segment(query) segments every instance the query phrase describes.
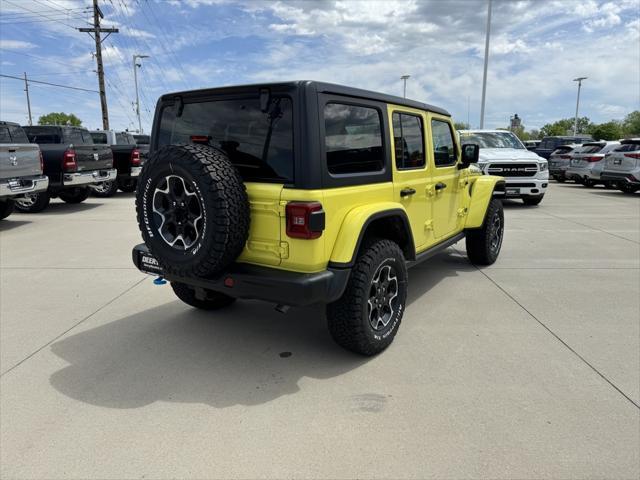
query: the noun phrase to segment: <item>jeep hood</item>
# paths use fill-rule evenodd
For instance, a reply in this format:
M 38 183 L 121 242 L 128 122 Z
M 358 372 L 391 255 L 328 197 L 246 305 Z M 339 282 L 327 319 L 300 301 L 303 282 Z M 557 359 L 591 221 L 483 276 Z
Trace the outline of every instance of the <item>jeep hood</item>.
M 533 152 L 525 149 L 499 148 L 481 148 L 479 152 L 479 162 L 529 162 L 533 161 L 540 162 L 544 160 L 544 159 Z

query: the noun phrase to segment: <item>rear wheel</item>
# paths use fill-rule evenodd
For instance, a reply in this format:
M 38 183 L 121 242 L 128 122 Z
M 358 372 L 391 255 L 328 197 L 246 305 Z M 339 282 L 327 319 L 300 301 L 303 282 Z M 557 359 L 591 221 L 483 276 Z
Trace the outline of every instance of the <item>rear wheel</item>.
M 48 191 L 26 194 L 22 197 L 14 200 L 16 210 L 23 213 L 38 213 L 45 209 L 50 204 L 50 197 Z
M 544 195 L 538 195 L 534 196 L 530 196 L 524 197 L 522 198 L 523 202 L 525 205 L 534 206 L 540 204 L 543 199 Z
M 327 306 L 327 316 L 329 331 L 335 341 L 345 349 L 367 356 L 375 355 L 389 346 L 398 331 L 405 308 L 408 277 L 404 256 L 399 246 L 390 240 L 371 241 L 361 252 L 351 273 L 345 292 L 341 298 Z
M 640 186 L 638 186 L 627 184 L 620 184 L 619 187 L 620 190 L 625 193 L 630 194 L 634 193 L 640 190 Z
M 555 175 L 554 178 L 558 183 L 564 183 L 566 180 L 566 178 L 562 175 Z
M 123 192 L 128 193 L 135 192 L 137 184 L 137 179 L 124 179 L 118 181 L 118 188 Z
M 7 218 L 13 211 L 14 209 L 14 201 L 11 199 L 2 199 L 4 200 L 0 200 L 0 220 Z
M 88 197 L 91 190 L 87 187 L 75 187 L 73 188 L 64 190 L 59 193 L 59 198 L 65 202 L 71 204 L 76 204 L 84 202 Z
M 228 306 L 234 303 L 236 299 L 227 295 L 214 291 L 206 289 L 198 289 L 182 283 L 175 282 L 171 282 L 171 287 L 178 298 L 185 303 L 196 308 L 206 310 L 217 310 Z
M 93 196 L 102 198 L 106 198 L 114 196 L 117 192 L 118 188 L 116 181 L 107 181 L 98 183 L 92 186 L 91 188 Z
M 496 260 L 500 252 L 504 234 L 504 215 L 502 203 L 494 197 L 491 201 L 487 209 L 483 226 L 478 229 L 468 230 L 466 233 L 466 249 L 468 258 L 473 264 L 480 265 L 492 265 Z

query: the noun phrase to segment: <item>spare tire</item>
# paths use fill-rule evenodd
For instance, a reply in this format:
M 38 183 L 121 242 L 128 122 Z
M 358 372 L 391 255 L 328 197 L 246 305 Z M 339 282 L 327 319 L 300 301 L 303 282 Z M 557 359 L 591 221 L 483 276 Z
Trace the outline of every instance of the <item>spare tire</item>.
M 239 256 L 247 242 L 250 220 L 249 203 L 245 187 L 240 174 L 223 151 L 203 145 L 168 145 L 152 153 L 139 177 L 139 187 L 136 192 L 136 207 L 138 224 L 145 243 L 166 273 L 184 277 L 210 277 L 219 273 Z

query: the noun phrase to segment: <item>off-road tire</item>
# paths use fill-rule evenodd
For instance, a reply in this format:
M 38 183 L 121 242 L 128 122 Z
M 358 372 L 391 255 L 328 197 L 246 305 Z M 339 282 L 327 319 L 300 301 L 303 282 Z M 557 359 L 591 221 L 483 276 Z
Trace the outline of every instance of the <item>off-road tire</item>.
M 133 178 L 132 179 L 128 179 L 118 180 L 118 188 L 123 192 L 127 193 L 131 193 L 136 191 L 137 181 L 137 179 Z
M 13 212 L 14 208 L 14 201 L 11 199 L 6 199 L 4 200 L 0 200 L 0 220 L 2 220 L 6 218 Z
M 113 197 L 117 193 L 118 187 L 116 180 L 111 181 L 106 181 L 101 183 L 100 187 L 96 186 L 102 190 L 98 190 L 95 188 L 91 188 L 91 194 L 95 197 L 102 198 L 106 198 Z
M 490 265 L 494 263 L 499 255 L 504 235 L 504 215 L 502 202 L 495 198 L 490 201 L 482 228 L 466 230 L 466 249 L 468 258 L 474 265 Z M 499 221 L 500 237 L 497 246 L 493 243 L 495 239 L 496 217 Z
M 535 196 L 531 196 L 523 197 L 522 199 L 524 204 L 530 206 L 535 206 L 539 204 L 540 204 L 544 197 L 544 195 L 537 195 Z
M 168 145 L 154 152 L 144 166 L 136 193 L 136 207 L 138 224 L 147 247 L 158 261 L 163 271 L 170 274 L 188 277 L 210 277 L 221 271 L 233 262 L 241 253 L 248 237 L 250 214 L 248 196 L 240 174 L 223 151 L 203 145 Z M 196 226 L 189 230 L 194 238 L 192 243 L 182 240 L 181 245 L 177 244 L 179 235 L 176 230 L 172 244 L 163 237 L 161 229 L 165 224 L 165 219 L 153 210 L 155 194 L 163 195 L 161 185 L 165 184 L 168 192 L 170 179 L 181 182 L 189 197 L 189 203 L 197 199 L 200 219 L 186 219 Z M 166 213 L 173 215 L 170 204 Z M 191 214 L 187 204 L 187 212 Z
M 177 282 L 171 282 L 171 287 L 178 298 L 185 303 L 193 307 L 204 310 L 217 310 L 228 306 L 234 303 L 237 299 L 224 294 L 210 290 L 202 289 L 202 291 L 204 298 L 198 298 L 195 288 L 189 286 L 185 284 Z
M 59 198 L 65 202 L 71 204 L 78 204 L 83 202 L 89 197 L 90 191 L 90 187 L 74 187 L 74 188 L 63 190 L 59 193 Z
M 50 201 L 50 194 L 46 191 L 25 195 L 25 197 L 29 197 L 30 201 L 24 200 L 19 198 L 14 200 L 15 207 L 16 211 L 23 213 L 38 213 L 44 210 L 49 205 Z
M 408 275 L 404 256 L 402 251 L 396 243 L 389 240 L 371 240 L 361 249 L 351 273 L 346 289 L 341 298 L 327 306 L 327 316 L 329 332 L 335 341 L 343 348 L 362 355 L 371 356 L 381 352 L 391 344 L 398 330 L 404 313 L 407 293 Z M 394 307 L 387 324 L 376 330 L 370 322 L 369 313 L 369 302 L 373 286 L 374 276 L 378 271 L 387 266 L 391 267 L 397 279 L 397 295 L 393 303 Z

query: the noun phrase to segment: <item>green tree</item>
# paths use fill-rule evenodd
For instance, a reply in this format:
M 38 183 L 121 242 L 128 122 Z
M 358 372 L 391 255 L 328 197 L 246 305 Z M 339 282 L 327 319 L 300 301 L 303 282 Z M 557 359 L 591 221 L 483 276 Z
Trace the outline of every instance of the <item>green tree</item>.
M 470 129 L 470 127 L 468 123 L 462 122 L 454 122 L 454 128 L 457 130 L 466 130 Z
M 82 121 L 78 117 L 73 114 L 67 114 L 63 112 L 52 112 L 45 115 L 40 116 L 38 120 L 38 125 L 63 125 L 82 126 Z
M 546 124 L 541 128 L 540 133 L 543 136 L 557 136 L 573 134 L 574 119 L 571 118 L 567 119 L 562 119 L 550 124 Z M 577 133 L 587 133 L 588 129 L 592 125 L 588 117 L 578 117 Z
M 636 110 L 628 114 L 625 118 L 623 122 L 623 136 L 640 136 L 640 111 Z
M 595 124 L 590 127 L 588 131 L 593 137 L 596 140 L 615 140 L 620 139 L 623 135 L 623 127 L 621 123 L 617 121 L 610 121 L 605 123 L 599 124 Z

